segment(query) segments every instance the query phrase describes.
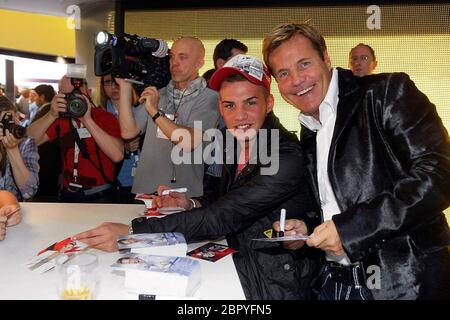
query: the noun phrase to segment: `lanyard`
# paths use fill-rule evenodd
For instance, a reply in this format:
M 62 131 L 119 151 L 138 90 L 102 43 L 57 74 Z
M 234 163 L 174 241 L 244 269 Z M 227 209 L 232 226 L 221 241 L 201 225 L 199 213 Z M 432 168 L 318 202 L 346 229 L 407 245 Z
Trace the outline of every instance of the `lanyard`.
M 76 140 L 74 142 L 74 158 L 73 175 L 73 179 L 75 183 L 77 181 L 78 173 L 78 162 L 80 150 Z M 76 121 L 73 119 L 71 119 L 72 123 L 74 126 L 77 131 L 78 129 L 78 127 Z M 81 124 L 80 122 L 80 128 L 84 127 L 83 126 L 82 122 Z
M 183 98 L 185 94 L 188 89 L 189 88 L 185 88 L 182 93 L 178 103 L 178 105 L 177 106 L 175 99 L 176 101 L 175 94 L 175 86 L 172 93 L 172 97 L 174 106 L 174 120 L 175 124 L 177 122 L 178 114 L 178 110 L 181 104 Z

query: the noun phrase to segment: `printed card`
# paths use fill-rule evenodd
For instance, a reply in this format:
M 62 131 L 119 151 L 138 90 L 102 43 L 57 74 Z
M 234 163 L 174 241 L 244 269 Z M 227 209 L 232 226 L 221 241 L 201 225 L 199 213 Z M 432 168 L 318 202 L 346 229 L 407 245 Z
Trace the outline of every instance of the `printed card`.
M 237 251 L 225 245 L 220 244 L 211 242 L 206 244 L 187 253 L 187 255 L 197 258 L 209 261 L 214 262 L 224 257 L 229 254 L 235 253 Z

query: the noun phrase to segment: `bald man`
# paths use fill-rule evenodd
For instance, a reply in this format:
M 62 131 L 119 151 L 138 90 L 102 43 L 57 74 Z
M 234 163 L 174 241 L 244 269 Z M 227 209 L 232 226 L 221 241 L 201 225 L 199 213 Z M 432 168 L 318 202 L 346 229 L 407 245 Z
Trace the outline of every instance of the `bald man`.
M 119 120 L 123 139 L 131 139 L 140 134 L 145 134 L 144 144 L 141 153 L 133 184 L 132 193 L 154 193 L 159 185 L 164 185 L 172 187 L 187 187 L 189 198 L 203 195 L 203 159 L 194 159 L 194 150 L 199 147 L 202 142 L 202 132 L 210 128 L 216 127 L 219 119 L 217 93 L 207 87 L 206 81 L 198 73 L 204 62 L 205 49 L 202 42 L 194 37 L 181 37 L 174 42 L 170 51 L 170 70 L 172 79 L 167 86 L 159 90 L 154 87 L 147 87 L 143 92 L 140 98 L 141 103 L 133 113 L 131 107 L 131 85 L 121 79 L 116 79 L 120 86 Z M 172 159 L 171 154 L 175 154 L 182 158 L 190 159 L 180 164 Z M 194 128 L 194 121 L 201 123 L 201 128 Z

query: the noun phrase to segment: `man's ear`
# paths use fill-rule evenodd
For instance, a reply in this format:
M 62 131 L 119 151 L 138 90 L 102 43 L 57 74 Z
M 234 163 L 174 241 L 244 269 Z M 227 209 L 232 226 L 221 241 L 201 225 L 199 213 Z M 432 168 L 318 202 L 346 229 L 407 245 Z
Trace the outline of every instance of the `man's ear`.
M 269 94 L 268 98 L 267 96 L 267 102 L 266 106 L 267 106 L 266 110 L 266 114 L 270 113 L 273 109 L 274 105 L 274 98 L 272 94 Z
M 331 66 L 331 60 L 327 51 L 326 49 L 323 53 L 324 59 L 324 61 L 330 71 L 332 69 Z
M 197 61 L 197 70 L 199 70 L 203 67 L 205 62 L 204 59 L 205 58 L 199 58 Z
M 221 58 L 218 58 L 216 62 L 217 68 L 215 69 L 219 69 L 223 67 L 226 62 L 227 61 Z

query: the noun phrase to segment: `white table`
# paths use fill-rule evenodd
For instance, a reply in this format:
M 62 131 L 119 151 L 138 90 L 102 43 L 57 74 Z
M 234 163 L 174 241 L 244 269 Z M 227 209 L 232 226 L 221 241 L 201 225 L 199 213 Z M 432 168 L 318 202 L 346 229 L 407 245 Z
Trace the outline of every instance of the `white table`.
M 49 271 L 43 274 L 32 272 L 25 266 L 26 262 L 40 250 L 61 239 L 92 228 L 103 222 L 129 223 L 131 219 L 138 216 L 144 209 L 144 205 L 87 204 L 36 203 L 21 203 L 24 219 L 19 225 L 8 228 L 5 240 L 0 241 L 0 300 L 23 299 L 58 299 L 56 288 L 57 275 L 55 269 Z M 245 299 L 243 291 L 231 255 L 229 255 L 216 262 L 211 262 L 200 260 L 201 265 L 202 283 L 195 293 L 194 298 L 216 300 Z M 136 295 L 129 294 L 124 287 L 124 276 L 113 271 L 109 266 L 121 256 L 117 253 L 108 253 L 89 248 L 89 252 L 93 252 L 98 255 L 101 278 L 97 298 L 106 300 L 117 299 L 129 300 L 138 299 Z M 204 243 L 198 243 L 187 246 L 190 251 Z

